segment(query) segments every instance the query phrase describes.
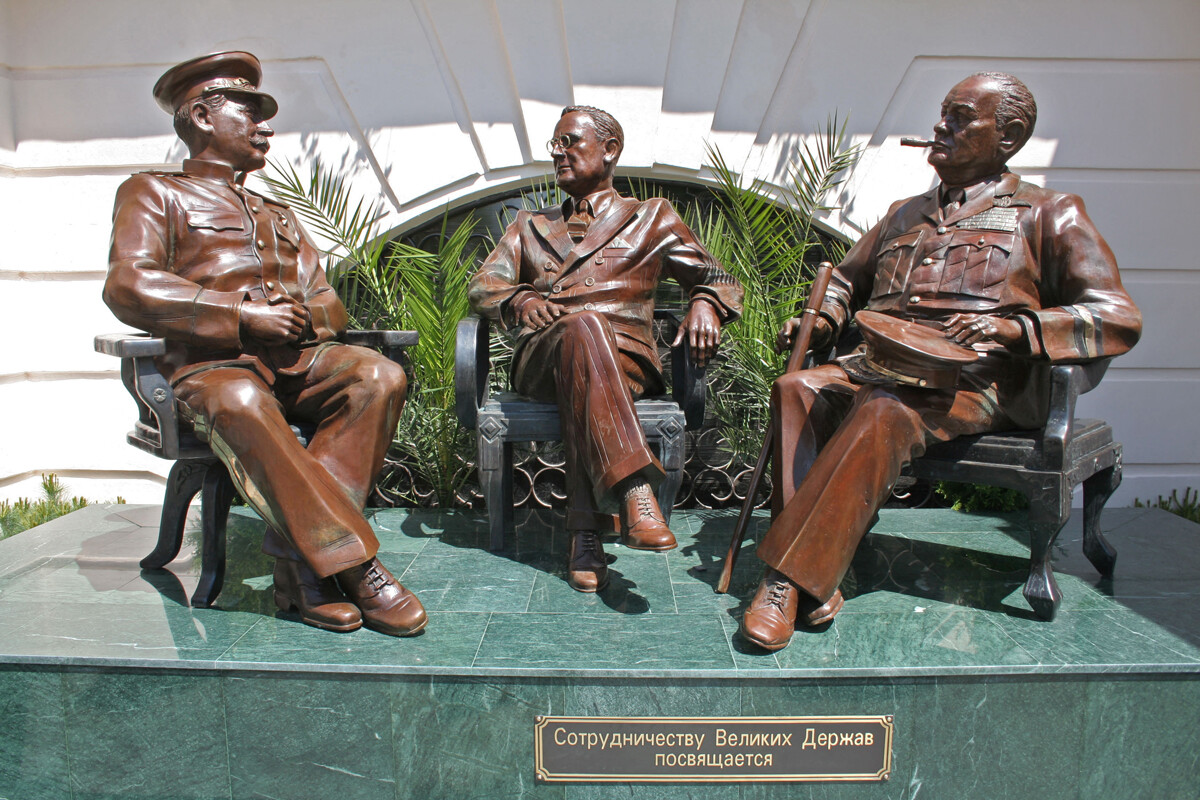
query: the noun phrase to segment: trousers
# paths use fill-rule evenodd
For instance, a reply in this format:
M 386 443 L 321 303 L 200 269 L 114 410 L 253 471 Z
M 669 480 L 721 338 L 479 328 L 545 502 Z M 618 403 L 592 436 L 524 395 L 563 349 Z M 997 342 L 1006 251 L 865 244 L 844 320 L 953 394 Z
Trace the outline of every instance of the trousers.
M 370 349 L 335 344 L 325 347 L 302 374 L 263 374 L 259 369 L 224 366 L 190 374 L 175 387 L 183 414 L 226 466 L 240 493 L 269 526 L 263 549 L 270 555 L 304 561 L 322 578 L 367 561 L 375 555 L 380 545 L 362 513 L 397 426 L 408 385 L 402 367 Z M 315 423 L 316 429 L 306 449 L 292 432 L 288 420 Z
M 614 489 L 620 482 L 635 475 L 643 477 L 656 489 L 666 474 L 649 447 L 636 414 L 634 400 L 647 392 L 660 392 L 663 384 L 657 370 L 632 354 L 619 349 L 611 324 L 602 313 L 587 310 L 565 315 L 523 342 L 513 361 L 513 386 L 516 391 L 540 402 L 554 402 L 558 405 L 566 459 L 567 530 L 612 530 L 611 515 L 619 509 Z
M 846 572 L 858 545 L 886 501 L 904 465 L 923 454 L 929 444 L 971 434 L 1014 427 L 987 386 L 939 390 L 887 385 L 862 385 L 851 382 L 840 366 L 830 364 L 781 376 L 772 387 L 771 412 L 778 433 L 773 454 L 774 490 L 771 525 L 756 550 L 761 560 L 785 575 L 820 603 L 832 598 Z

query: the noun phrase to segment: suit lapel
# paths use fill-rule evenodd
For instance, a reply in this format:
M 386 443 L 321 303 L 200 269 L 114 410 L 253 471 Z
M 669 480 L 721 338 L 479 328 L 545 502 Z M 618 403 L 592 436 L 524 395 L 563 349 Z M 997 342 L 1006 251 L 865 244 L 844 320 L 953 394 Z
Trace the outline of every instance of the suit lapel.
M 531 215 L 531 224 L 538 235 L 543 241 L 557 256 L 560 261 L 566 259 L 572 247 L 572 242 L 567 231 L 561 208 L 552 207 L 535 213 Z
M 613 200 L 603 216 L 593 222 L 583 240 L 573 247 L 564 262 L 563 272 L 570 270 L 606 244 L 633 219 L 641 205 L 639 201 L 633 198 L 618 197 Z

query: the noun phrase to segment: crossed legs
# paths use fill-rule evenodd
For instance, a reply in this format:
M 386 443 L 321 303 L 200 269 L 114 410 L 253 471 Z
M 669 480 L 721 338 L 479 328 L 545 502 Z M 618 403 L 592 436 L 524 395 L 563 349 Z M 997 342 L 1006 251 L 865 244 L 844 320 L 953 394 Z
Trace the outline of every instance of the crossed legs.
M 649 448 L 634 409 L 634 399 L 660 380 L 654 370 L 620 349 L 609 321 L 599 312 L 583 311 L 567 315 L 532 336 L 519 350 L 513 367 L 514 389 L 530 397 L 558 405 L 566 457 L 567 528 L 572 537 L 568 578 L 573 587 L 587 592 L 602 588 L 607 578 L 607 562 L 599 543 L 598 532 L 611 527 L 611 514 L 619 512 L 625 541 L 628 546 L 660 550 L 676 546 L 652 492 L 665 474 Z
M 233 367 L 214 368 L 188 376 L 175 387 L 184 411 L 226 466 L 243 496 L 269 524 L 263 550 L 288 564 L 276 568 L 276 595 L 299 607 L 304 621 L 334 630 L 354 630 L 356 614 L 343 607 L 320 610 L 320 606 L 344 604 L 348 594 L 369 625 L 396 634 L 415 632 L 424 626 L 424 613 L 415 597 L 405 591 L 375 559 L 379 542 L 361 513 L 398 421 L 407 388 L 403 370 L 375 352 L 359 348 L 337 345 L 323 348 L 305 374 L 276 376 L 273 388 L 257 371 Z M 306 450 L 288 426 L 288 418 L 314 422 L 318 428 Z M 391 595 L 392 604 L 379 598 Z

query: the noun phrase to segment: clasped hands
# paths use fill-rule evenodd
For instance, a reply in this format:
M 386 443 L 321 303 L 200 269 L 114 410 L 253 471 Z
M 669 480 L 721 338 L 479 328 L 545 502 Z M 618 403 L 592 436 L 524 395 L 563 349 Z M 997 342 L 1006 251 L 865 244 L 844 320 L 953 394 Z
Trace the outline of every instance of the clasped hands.
M 698 367 L 704 367 L 717 351 L 721 338 L 719 317 L 716 310 L 710 302 L 698 299 L 692 302 L 687 313 L 679 327 L 677 336 L 670 346 L 676 347 L 686 339 L 689 344 L 692 358 Z M 524 300 L 516 313 L 517 323 L 532 330 L 539 330 L 551 324 L 568 311 L 565 307 L 537 296 Z
M 994 341 L 1010 349 L 1021 342 L 1024 336 L 1024 330 L 1020 323 L 1011 319 L 988 314 L 955 314 L 944 324 L 943 331 L 945 337 L 963 346 L 969 346 L 985 340 Z M 827 319 L 817 316 L 813 330 L 810 349 L 815 350 L 828 349 L 833 343 L 833 329 Z M 799 316 L 788 320 L 778 333 L 775 344 L 776 351 L 781 353 L 790 348 L 802 321 Z
M 284 295 L 275 298 L 244 301 L 241 306 L 239 319 L 243 333 L 252 339 L 268 345 L 278 345 L 301 342 L 311 328 L 311 313 L 307 307 L 289 296 Z

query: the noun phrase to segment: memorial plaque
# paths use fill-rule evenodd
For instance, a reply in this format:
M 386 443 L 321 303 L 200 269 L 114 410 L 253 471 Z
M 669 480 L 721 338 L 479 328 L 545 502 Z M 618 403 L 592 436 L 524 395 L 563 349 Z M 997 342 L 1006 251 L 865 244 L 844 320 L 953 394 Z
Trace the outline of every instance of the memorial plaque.
M 676 717 L 537 717 L 535 727 L 535 770 L 537 780 L 548 782 L 757 782 L 878 781 L 890 778 L 893 716 L 738 717 L 734 718 Z

